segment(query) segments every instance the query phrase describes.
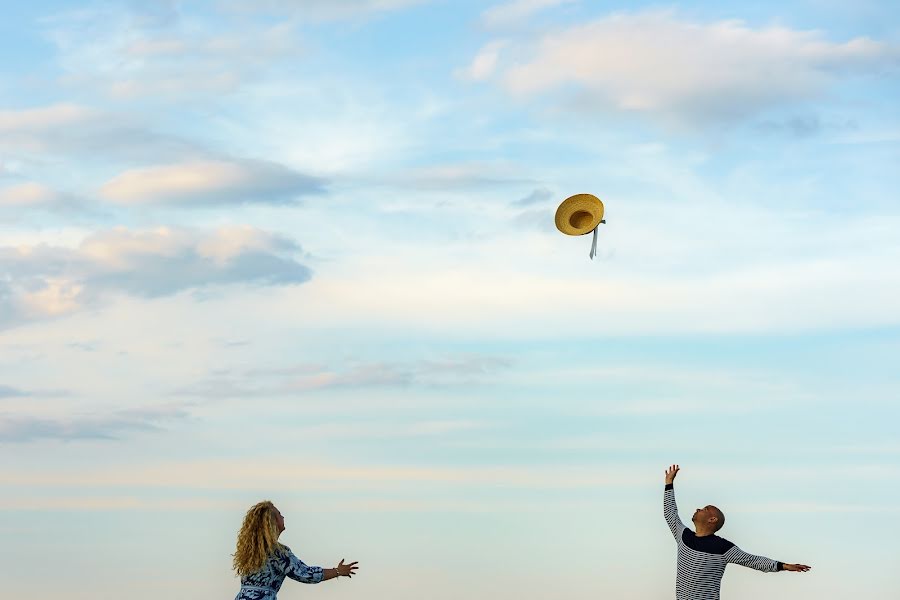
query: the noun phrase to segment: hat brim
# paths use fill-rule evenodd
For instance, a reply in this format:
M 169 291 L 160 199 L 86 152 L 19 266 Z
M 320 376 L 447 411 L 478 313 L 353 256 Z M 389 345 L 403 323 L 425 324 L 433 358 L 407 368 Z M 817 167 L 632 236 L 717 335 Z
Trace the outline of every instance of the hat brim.
M 555 217 L 555 223 L 558 230 L 565 234 L 576 236 L 589 233 L 598 226 L 603 219 L 604 207 L 600 199 L 590 194 L 576 194 L 564 200 L 557 209 Z

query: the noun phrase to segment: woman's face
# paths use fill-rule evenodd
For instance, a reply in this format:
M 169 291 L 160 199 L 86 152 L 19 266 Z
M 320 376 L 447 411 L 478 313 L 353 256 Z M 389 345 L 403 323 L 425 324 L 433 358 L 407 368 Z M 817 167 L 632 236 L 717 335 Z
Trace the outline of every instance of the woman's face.
M 285 530 L 284 519 L 282 515 L 279 510 L 275 507 L 275 516 L 277 528 L 279 534 Z

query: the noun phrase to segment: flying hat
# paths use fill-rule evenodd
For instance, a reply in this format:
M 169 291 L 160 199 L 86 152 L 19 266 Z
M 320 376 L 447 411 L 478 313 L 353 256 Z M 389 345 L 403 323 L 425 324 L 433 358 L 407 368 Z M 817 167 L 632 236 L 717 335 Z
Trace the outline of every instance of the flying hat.
M 593 232 L 593 240 L 590 255 L 591 260 L 595 256 L 597 243 L 597 228 L 601 223 L 605 223 L 604 217 L 604 206 L 601 200 L 594 195 L 582 193 L 570 196 L 561 203 L 556 211 L 555 222 L 557 229 L 565 234 L 574 236 L 583 235 Z

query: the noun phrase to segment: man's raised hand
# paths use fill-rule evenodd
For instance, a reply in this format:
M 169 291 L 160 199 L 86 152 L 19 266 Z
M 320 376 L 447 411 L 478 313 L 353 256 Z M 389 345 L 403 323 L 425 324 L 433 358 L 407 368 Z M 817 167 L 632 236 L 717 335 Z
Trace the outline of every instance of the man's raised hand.
M 803 572 L 808 572 L 811 568 L 810 566 L 799 564 L 783 564 L 783 569 L 786 571 Z
M 665 484 L 672 484 L 677 474 L 680 469 L 679 465 L 672 465 L 665 471 Z

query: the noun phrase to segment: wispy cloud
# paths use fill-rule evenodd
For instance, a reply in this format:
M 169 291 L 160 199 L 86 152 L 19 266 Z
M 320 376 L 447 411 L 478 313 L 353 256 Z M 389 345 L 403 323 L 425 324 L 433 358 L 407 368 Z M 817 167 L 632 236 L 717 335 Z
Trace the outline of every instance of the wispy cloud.
M 844 42 L 830 42 L 821 32 L 796 30 L 781 26 L 754 28 L 737 21 L 698 23 L 680 18 L 672 12 L 653 11 L 638 13 L 621 13 L 547 34 L 535 42 L 525 41 L 503 49 L 508 58 L 487 60 L 497 52 L 495 45 L 487 45 L 473 63 L 488 61 L 497 68 L 482 69 L 512 94 L 526 96 L 570 88 L 576 90 L 566 101 L 585 111 L 621 110 L 648 114 L 670 122 L 700 126 L 738 121 L 770 109 L 798 101 L 818 98 L 844 77 L 900 67 L 900 48 L 861 37 Z
M 85 88 L 119 100 L 169 102 L 232 92 L 266 71 L 272 63 L 296 57 L 302 53 L 297 34 L 289 24 L 242 19 L 236 28 L 233 21 L 215 18 L 199 19 L 182 13 L 177 4 L 171 4 L 168 11 L 161 13 L 153 3 L 101 4 L 63 12 L 43 20 L 45 35 L 56 47 L 59 63 L 64 73 L 62 80 L 65 85 Z
M 308 20 L 358 19 L 375 14 L 389 12 L 427 3 L 431 0 L 259 0 L 250 4 L 237 0 L 221 0 L 222 5 L 232 10 L 243 12 L 254 12 L 258 11 L 284 15 L 289 15 Z
M 366 319 L 349 318 L 361 328 L 376 320 L 382 326 L 389 324 L 456 336 L 476 332 L 483 339 L 533 339 L 568 331 L 580 338 L 599 335 L 642 335 L 653 333 L 797 332 L 898 324 L 895 305 L 900 295 L 900 280 L 892 276 L 889 264 L 898 251 L 885 248 L 877 256 L 862 252 L 859 256 L 754 266 L 700 274 L 642 275 L 624 273 L 612 259 L 609 266 L 579 277 L 563 271 L 577 269 L 576 260 L 586 261 L 587 246 L 569 247 L 519 236 L 482 253 L 481 262 L 462 270 L 453 265 L 442 265 L 440 256 L 420 256 L 422 267 L 409 266 L 390 275 L 369 276 L 362 270 L 351 283 L 323 273 L 316 283 L 316 295 L 307 299 L 318 326 L 348 326 L 348 315 L 366 315 Z M 516 271 L 516 258 L 520 263 L 526 253 L 534 264 L 542 261 L 541 253 L 557 261 L 558 274 L 552 276 Z M 272 298 L 272 314 L 295 314 L 296 299 Z M 616 314 L 614 319 L 587 319 L 587 315 Z M 635 265 L 633 253 L 626 262 Z
M 197 396 L 210 398 L 275 396 L 307 391 L 341 388 L 355 388 L 466 385 L 481 381 L 511 366 L 511 362 L 506 358 L 488 356 L 469 355 L 442 359 L 405 362 L 368 362 L 356 361 L 341 365 L 330 366 L 318 364 L 305 364 L 275 369 L 255 369 L 237 373 L 225 372 L 214 373 L 210 379 L 175 390 L 177 395 Z
M 527 195 L 513 202 L 512 205 L 516 207 L 534 207 L 532 206 L 546 203 L 553 198 L 553 192 L 545 187 L 537 188 Z
M 767 514 L 788 513 L 800 513 L 804 514 L 815 513 L 839 513 L 862 514 L 881 514 L 900 513 L 900 506 L 887 504 L 841 504 L 822 502 L 765 502 L 767 503 L 741 504 L 728 507 L 729 513 L 763 513 Z
M 251 460 L 194 460 L 159 462 L 130 465 L 126 468 L 110 466 L 82 469 L 77 473 L 48 469 L 38 473 L 9 469 L 0 472 L 0 485 L 80 487 L 179 487 L 185 489 L 259 489 L 263 487 L 278 490 L 303 489 L 345 489 L 349 486 L 365 489 L 380 484 L 421 484 L 488 487 L 507 486 L 521 488 L 547 489 L 598 488 L 620 485 L 646 485 L 646 474 L 630 469 L 616 468 L 484 465 L 464 467 L 448 466 L 419 466 L 384 464 L 311 464 L 305 466 L 303 478 L 285 478 L 285 474 L 297 468 L 296 462 L 271 458 L 262 462 Z
M 379 484 L 447 485 L 486 488 L 507 487 L 525 489 L 599 489 L 619 486 L 646 487 L 657 481 L 657 470 L 632 466 L 588 466 L 554 465 L 519 466 L 506 465 L 450 466 L 415 466 L 403 464 L 305 464 L 302 478 L 284 478 L 298 467 L 296 461 L 270 458 L 264 461 L 195 459 L 149 462 L 124 466 L 92 466 L 75 472 L 63 469 L 48 469 L 37 472 L 20 469 L 5 469 L 0 475 L 0 485 L 74 487 L 89 489 L 93 487 L 126 487 L 149 488 L 169 487 L 185 489 L 270 489 L 274 490 L 371 488 Z M 896 466 L 866 465 L 836 467 L 815 465 L 766 468 L 717 468 L 692 470 L 700 479 L 724 482 L 750 482 L 823 481 L 829 477 L 856 482 L 874 481 L 900 473 Z
M 454 420 L 450 419 L 442 420 L 414 421 L 405 423 L 363 422 L 355 422 L 345 419 L 338 422 L 329 422 L 316 425 L 301 427 L 294 429 L 298 438 L 306 440 L 317 439 L 321 440 L 344 439 L 384 439 L 438 437 L 444 437 L 488 428 L 489 424 L 478 421 L 468 420 Z
M 191 206 L 266 203 L 285 204 L 296 203 L 300 196 L 321 193 L 323 189 L 321 180 L 301 174 L 280 165 L 266 162 L 245 160 L 241 161 L 206 161 L 182 164 L 164 165 L 130 170 L 116 176 L 102 186 L 101 193 L 106 198 L 120 204 L 150 204 L 154 203 Z
M 0 111 L 0 132 L 7 134 L 21 132 L 48 132 L 88 121 L 97 119 L 97 113 L 85 107 L 73 104 L 58 104 L 47 107 Z
M 798 138 L 806 138 L 814 136 L 826 131 L 832 131 L 838 133 L 845 133 L 858 129 L 858 125 L 852 121 L 826 121 L 815 115 L 799 115 L 784 119 L 778 120 L 771 119 L 762 121 L 756 125 L 756 129 L 762 133 L 777 134 L 788 134 Z
M 112 511 L 118 510 L 189 511 L 206 511 L 219 509 L 238 510 L 242 508 L 237 501 L 219 500 L 207 497 L 175 498 L 144 497 L 132 494 L 62 495 L 18 495 L 5 495 L 0 501 L 0 507 L 4 510 L 29 511 Z
M 213 155 L 199 145 L 174 135 L 157 133 L 135 116 L 103 110 L 75 103 L 60 103 L 26 108 L 0 110 L 0 150 L 27 163 L 43 164 L 49 158 L 65 157 L 82 161 L 84 165 L 107 160 L 115 164 L 121 162 L 187 158 Z
M 0 496 L 0 509 L 11 511 L 138 511 L 207 512 L 215 510 L 241 514 L 247 507 L 244 499 L 223 499 L 211 497 L 209 493 L 195 492 L 191 497 L 161 497 L 157 494 L 106 494 L 38 495 L 20 494 Z M 505 499 L 495 500 L 454 498 L 434 499 L 384 498 L 382 494 L 363 495 L 357 492 L 350 498 L 318 500 L 307 499 L 302 504 L 303 511 L 317 513 L 346 513 L 361 514 L 393 512 L 407 514 L 412 513 L 473 513 L 492 514 L 517 512 L 540 513 L 547 514 L 548 500 Z M 592 500 L 553 501 L 554 508 L 563 505 L 572 510 L 587 510 L 596 509 L 596 502 Z
M 13 387 L 5 385 L 0 385 L 0 398 L 11 398 L 26 397 L 30 395 L 29 393 L 23 390 Z
M 483 81 L 492 77 L 496 72 L 500 59 L 500 53 L 507 44 L 506 40 L 495 40 L 480 49 L 478 53 L 467 67 L 457 70 L 455 73 L 457 77 L 463 80 L 476 81 Z
M 541 11 L 557 6 L 574 3 L 578 0 L 516 0 L 491 7 L 481 14 L 481 23 L 489 27 L 497 27 L 514 24 L 522 21 Z
M 59 198 L 58 194 L 51 189 L 43 185 L 33 182 L 27 182 L 9 186 L 4 188 L 0 188 L 0 208 L 7 207 L 21 208 L 37 206 L 45 206 L 55 203 Z
M 418 189 L 435 190 L 458 189 L 519 184 L 534 184 L 538 182 L 521 167 L 512 164 L 492 161 L 493 162 L 469 162 L 429 165 L 406 169 L 381 178 L 378 182 L 406 188 L 411 186 Z
M 12 415 L 0 413 L 0 443 L 22 443 L 46 440 L 68 441 L 91 440 L 115 440 L 131 434 L 158 430 L 167 422 L 189 418 L 189 414 L 183 405 L 167 405 L 114 411 L 100 414 L 78 414 L 62 417 L 53 417 L 30 415 L 22 415 L 20 411 Z

